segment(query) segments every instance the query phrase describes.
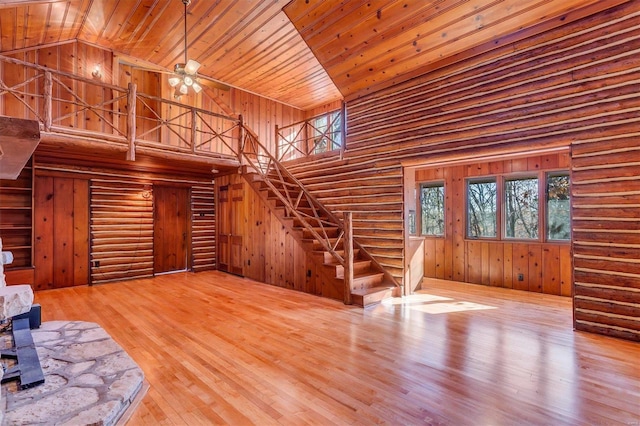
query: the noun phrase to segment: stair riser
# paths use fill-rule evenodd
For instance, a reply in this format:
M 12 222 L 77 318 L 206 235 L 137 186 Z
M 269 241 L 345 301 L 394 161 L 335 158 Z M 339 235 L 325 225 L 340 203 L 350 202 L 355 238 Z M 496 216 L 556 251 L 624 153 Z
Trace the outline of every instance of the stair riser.
M 362 290 L 375 287 L 380 285 L 383 281 L 384 275 L 381 273 L 376 273 L 378 274 L 354 278 L 352 286 L 352 290 Z
M 392 290 L 388 289 L 390 290 L 382 291 L 365 295 L 352 295 L 352 301 L 354 305 L 362 307 L 367 307 L 378 304 L 378 303 L 387 298 L 392 297 Z
M 354 263 L 354 275 L 359 275 L 369 271 L 374 272 L 371 268 L 371 264 L 370 260 L 365 262 L 360 262 Z M 342 279 L 344 278 L 344 266 L 340 265 L 336 265 L 336 277 Z

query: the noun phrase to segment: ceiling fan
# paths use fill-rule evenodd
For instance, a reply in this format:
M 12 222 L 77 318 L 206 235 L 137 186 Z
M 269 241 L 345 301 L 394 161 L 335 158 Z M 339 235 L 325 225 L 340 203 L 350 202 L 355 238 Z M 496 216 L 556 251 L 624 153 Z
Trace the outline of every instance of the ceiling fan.
M 184 63 L 177 63 L 174 67 L 174 73 L 168 80 L 171 87 L 175 88 L 174 96 L 178 99 L 181 95 L 185 95 L 189 92 L 189 88 L 193 89 L 195 93 L 200 93 L 203 87 L 199 84 L 197 72 L 201 65 L 200 63 L 192 59 L 188 59 L 187 48 L 187 7 L 191 2 L 191 0 L 182 0 L 184 7 Z

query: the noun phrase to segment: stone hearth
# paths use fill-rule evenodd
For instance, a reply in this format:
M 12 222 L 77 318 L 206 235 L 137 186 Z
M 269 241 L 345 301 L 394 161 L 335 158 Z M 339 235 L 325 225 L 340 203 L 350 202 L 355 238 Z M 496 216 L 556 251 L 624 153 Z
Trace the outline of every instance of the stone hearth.
M 44 424 L 97 425 L 113 425 L 131 408 L 136 395 L 141 396 L 144 382 L 143 372 L 129 356 L 101 327 L 94 323 L 73 321 L 54 321 L 43 323 L 39 329 L 31 330 L 45 378 L 45 384 L 18 392 L 16 382 L 2 385 L 3 403 L 5 404 L 3 425 Z

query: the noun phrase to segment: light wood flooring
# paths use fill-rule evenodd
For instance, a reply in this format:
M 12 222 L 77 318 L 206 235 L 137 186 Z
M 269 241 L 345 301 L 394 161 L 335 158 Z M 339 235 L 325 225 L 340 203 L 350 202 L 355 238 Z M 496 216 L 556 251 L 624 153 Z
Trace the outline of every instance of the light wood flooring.
M 133 357 L 145 373 L 150 389 L 130 419 L 129 425 L 270 424 L 299 425 L 360 424 L 543 425 L 640 425 L 640 344 L 572 330 L 571 301 L 565 298 L 441 281 L 425 281 L 426 291 L 365 310 L 334 301 L 259 283 L 218 272 L 168 274 L 151 279 L 37 292 L 35 301 L 42 305 L 43 320 L 85 320 L 99 323 Z

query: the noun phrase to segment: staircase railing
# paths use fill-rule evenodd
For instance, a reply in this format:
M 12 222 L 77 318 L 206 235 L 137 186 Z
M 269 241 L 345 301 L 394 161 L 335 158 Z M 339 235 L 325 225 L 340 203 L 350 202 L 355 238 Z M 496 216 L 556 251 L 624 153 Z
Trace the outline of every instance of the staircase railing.
M 256 134 L 250 129 L 243 125 L 243 137 L 239 154 L 240 162 L 249 166 L 258 173 L 269 188 L 285 206 L 290 214 L 298 220 L 301 224 L 322 246 L 324 250 L 332 254 L 340 264 L 344 266 L 345 262 L 344 256 L 337 252 L 337 248 L 344 237 L 344 230 L 342 224 L 334 214 L 327 209 L 279 162 L 259 140 Z M 336 227 L 339 231 L 339 235 L 332 242 L 328 230 Z M 298 208 L 305 202 L 311 208 L 309 213 L 303 212 Z
M 331 253 L 338 263 L 345 268 L 345 303 L 350 303 L 353 274 L 353 253 L 356 248 L 384 274 L 386 281 L 394 285 L 399 286 L 391 274 L 372 256 L 352 237 L 351 212 L 346 212 L 344 222 L 341 221 L 306 189 L 302 183 L 292 174 L 286 168 L 259 140 L 258 136 L 242 123 L 242 141 L 240 145 L 239 160 L 242 164 L 249 166 L 260 175 L 263 181 L 290 213 L 322 246 L 325 251 Z M 327 230 L 336 227 L 339 231 L 338 237 L 334 241 Z M 309 205 L 311 210 L 308 214 L 297 208 L 304 202 Z M 344 239 L 344 255 L 338 252 L 337 248 Z

